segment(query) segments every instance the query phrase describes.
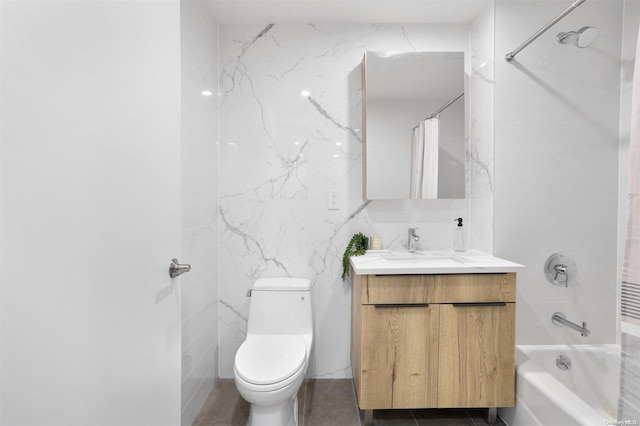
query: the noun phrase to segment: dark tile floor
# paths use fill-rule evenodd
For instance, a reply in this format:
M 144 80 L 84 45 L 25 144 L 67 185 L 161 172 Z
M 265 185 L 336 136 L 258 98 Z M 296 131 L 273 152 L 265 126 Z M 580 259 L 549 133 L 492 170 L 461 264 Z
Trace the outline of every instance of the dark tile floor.
M 357 408 L 352 379 L 312 379 L 304 382 L 298 394 L 299 412 L 299 425 L 304 426 L 359 426 L 364 423 L 364 413 Z M 373 414 L 374 426 L 419 426 L 423 425 L 444 426 L 468 426 L 487 425 L 485 418 L 486 410 L 476 409 L 428 409 L 424 410 L 374 410 Z M 220 379 L 192 426 L 245 426 L 249 413 L 249 405 L 238 393 L 233 379 Z M 497 425 L 504 425 L 499 421 Z

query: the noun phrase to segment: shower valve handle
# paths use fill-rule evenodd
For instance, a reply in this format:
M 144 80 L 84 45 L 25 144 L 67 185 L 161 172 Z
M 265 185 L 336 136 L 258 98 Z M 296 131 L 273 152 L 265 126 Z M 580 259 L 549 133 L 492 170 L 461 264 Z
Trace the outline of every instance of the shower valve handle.
M 560 282 L 564 283 L 565 287 L 568 287 L 568 282 L 569 276 L 567 270 L 567 266 L 562 264 L 554 265 L 555 275 L 554 279 L 557 280 L 559 275 L 564 275 L 564 279 Z

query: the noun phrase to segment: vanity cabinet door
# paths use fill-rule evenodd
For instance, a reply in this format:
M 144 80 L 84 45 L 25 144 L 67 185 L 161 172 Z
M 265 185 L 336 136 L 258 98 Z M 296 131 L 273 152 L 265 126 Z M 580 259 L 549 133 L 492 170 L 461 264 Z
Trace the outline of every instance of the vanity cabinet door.
M 439 305 L 414 304 L 400 305 L 379 305 L 362 305 L 362 327 L 359 405 L 363 409 L 404 408 L 420 408 L 437 407 Z
M 515 303 L 463 303 L 461 304 L 440 304 L 440 326 L 439 333 L 440 339 L 438 391 L 438 408 L 466 407 L 505 407 L 514 405 L 514 391 Z

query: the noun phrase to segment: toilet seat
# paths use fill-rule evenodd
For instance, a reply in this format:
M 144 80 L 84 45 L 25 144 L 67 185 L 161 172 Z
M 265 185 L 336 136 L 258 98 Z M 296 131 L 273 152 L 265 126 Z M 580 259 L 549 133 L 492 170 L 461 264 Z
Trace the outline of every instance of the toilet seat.
M 273 388 L 273 385 L 284 385 L 290 381 L 305 366 L 306 354 L 306 347 L 302 336 L 294 335 L 249 335 L 237 351 L 234 365 L 234 369 L 239 378 L 247 383 L 258 387 Z

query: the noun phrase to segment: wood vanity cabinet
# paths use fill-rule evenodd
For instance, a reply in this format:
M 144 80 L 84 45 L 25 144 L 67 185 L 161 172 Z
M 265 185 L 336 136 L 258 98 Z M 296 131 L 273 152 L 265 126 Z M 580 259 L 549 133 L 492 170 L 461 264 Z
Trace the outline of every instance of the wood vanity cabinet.
M 365 410 L 401 408 L 505 407 L 514 405 L 515 379 L 514 351 L 515 347 L 515 273 L 419 275 L 356 275 L 352 269 L 352 303 L 351 360 L 359 408 Z

